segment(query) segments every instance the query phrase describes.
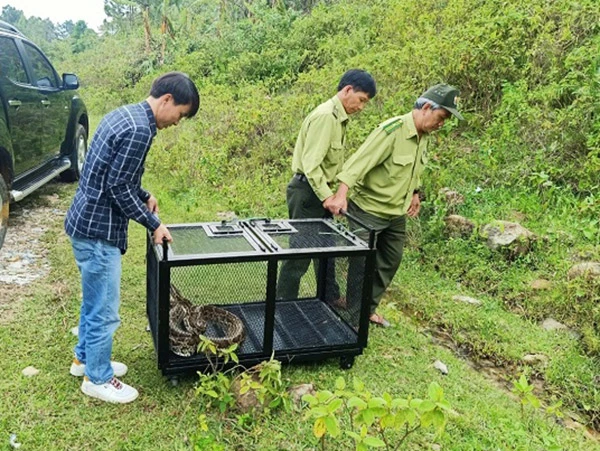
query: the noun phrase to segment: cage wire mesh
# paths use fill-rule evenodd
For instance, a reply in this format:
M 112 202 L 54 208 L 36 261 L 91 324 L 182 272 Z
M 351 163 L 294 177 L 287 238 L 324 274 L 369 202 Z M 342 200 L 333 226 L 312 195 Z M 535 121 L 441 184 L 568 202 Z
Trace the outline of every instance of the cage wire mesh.
M 252 262 L 228 263 L 175 267 L 171 269 L 171 283 L 180 291 L 183 296 L 197 306 L 204 306 L 213 305 L 222 308 L 236 316 L 242 322 L 246 336 L 239 345 L 239 352 L 244 353 L 261 352 L 263 348 L 264 326 L 267 274 L 267 261 Z M 208 338 L 213 340 L 225 336 L 227 332 L 218 317 L 208 318 L 204 335 Z
M 339 231 L 329 225 L 329 223 L 321 221 L 315 222 L 293 222 L 294 227 L 298 233 L 281 234 L 275 233 L 267 233 L 282 249 L 298 249 L 321 248 L 328 248 L 346 246 L 355 246 L 347 237 L 340 234 Z
M 202 254 L 244 252 L 249 252 L 254 249 L 248 241 L 240 228 L 237 227 L 214 225 L 212 229 L 221 230 L 224 234 L 217 236 L 209 236 L 209 230 L 206 226 L 198 225 L 193 225 L 180 228 L 174 228 L 171 232 L 173 240 L 171 244 L 171 248 L 174 255 L 187 255 Z M 228 227 L 230 231 L 225 230 Z

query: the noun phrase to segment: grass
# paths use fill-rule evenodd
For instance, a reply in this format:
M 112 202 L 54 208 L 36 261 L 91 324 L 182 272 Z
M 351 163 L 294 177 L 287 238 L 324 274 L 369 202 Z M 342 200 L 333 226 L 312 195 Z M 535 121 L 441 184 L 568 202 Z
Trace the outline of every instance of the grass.
M 192 449 L 193 438 L 198 430 L 198 415 L 205 413 L 210 429 L 228 450 L 306 450 L 318 448 L 311 426 L 298 411 L 279 413 L 269 418 L 256 416 L 249 420 L 235 415 L 224 417 L 213 411 L 206 412 L 194 395 L 194 376 L 183 380 L 175 387 L 158 371 L 151 337 L 146 331 L 145 298 L 144 229 L 133 223 L 130 232 L 130 249 L 123 259 L 121 326 L 115 337 L 113 356 L 131 366 L 124 380 L 140 390 L 140 399 L 128 406 L 113 406 L 85 397 L 79 390 L 80 382 L 67 373 L 75 338 L 69 331 L 77 324 L 79 301 L 79 279 L 68 240 L 63 231 L 61 218 L 57 217 L 45 238 L 52 268 L 48 277 L 36 283 L 11 322 L 0 327 L 0 352 L 3 357 L 0 384 L 3 399 L 0 408 L 0 449 L 8 449 L 8 435 L 13 432 L 26 450 L 102 449 L 119 450 L 169 450 Z M 503 309 L 494 299 L 485 299 L 481 308 L 467 306 L 448 300 L 456 285 L 429 272 L 421 273 L 410 251 L 397 279 L 401 288 L 392 289 L 381 310 L 395 325 L 390 329 L 372 328 L 368 347 L 350 371 L 340 371 L 337 360 L 311 365 L 283 367 L 283 377 L 290 385 L 312 382 L 318 389 L 332 389 L 337 376 L 362 378 L 371 392 L 423 396 L 431 380 L 439 382 L 458 416 L 452 419 L 444 436 L 437 441 L 445 450 L 546 450 L 555 442 L 564 450 L 585 450 L 600 449 L 597 443 L 586 438 L 582 430 L 569 430 L 544 417 L 541 410 L 526 409 L 527 416 L 521 417 L 519 401 L 495 382 L 472 369 L 471 365 L 431 339 L 429 328 L 441 325 L 453 327 L 456 337 L 490 355 L 514 362 L 527 352 L 540 352 L 552 356 L 551 369 L 567 378 L 553 358 L 574 354 L 577 348 L 574 342 L 540 330 L 535 324 Z M 165 222 L 213 220 L 223 207 L 209 199 L 195 199 L 196 214 L 171 201 L 155 187 L 154 192 L 161 201 L 162 217 Z M 74 186 L 51 183 L 41 194 L 57 192 L 65 211 L 74 192 Z M 427 432 L 413 437 L 406 449 L 428 449 L 435 438 Z M 444 377 L 431 366 L 437 358 L 445 362 L 451 371 Z M 349 440 L 329 441 L 327 449 L 349 450 Z M 39 369 L 40 375 L 29 378 L 22 376 L 21 370 L 30 364 Z M 25 200 L 31 208 L 40 200 L 37 194 Z M 414 317 L 401 313 L 400 306 L 419 313 Z

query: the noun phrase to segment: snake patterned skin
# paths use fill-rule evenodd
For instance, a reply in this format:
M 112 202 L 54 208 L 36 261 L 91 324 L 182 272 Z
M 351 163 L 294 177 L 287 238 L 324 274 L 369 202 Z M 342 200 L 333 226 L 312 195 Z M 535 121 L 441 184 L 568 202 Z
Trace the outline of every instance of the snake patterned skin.
M 200 339 L 200 335 L 206 335 L 219 349 L 235 343 L 241 343 L 245 337 L 245 329 L 242 321 L 234 314 L 224 309 L 210 305 L 202 306 L 193 304 L 190 300 L 186 299 L 172 283 L 170 289 L 170 305 L 169 320 L 170 332 L 169 336 L 170 348 L 173 353 L 180 356 L 187 357 L 196 354 Z M 218 337 L 209 336 L 205 334 L 208 323 L 218 324 L 225 334 Z

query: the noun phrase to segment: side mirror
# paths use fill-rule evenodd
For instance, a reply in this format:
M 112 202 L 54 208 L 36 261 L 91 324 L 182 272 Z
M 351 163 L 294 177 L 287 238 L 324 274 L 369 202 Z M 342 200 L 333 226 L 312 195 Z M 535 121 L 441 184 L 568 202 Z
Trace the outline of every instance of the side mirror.
M 63 85 L 63 89 L 68 90 L 74 90 L 79 88 L 79 82 L 78 78 L 75 74 L 67 73 L 63 73 L 62 77 Z

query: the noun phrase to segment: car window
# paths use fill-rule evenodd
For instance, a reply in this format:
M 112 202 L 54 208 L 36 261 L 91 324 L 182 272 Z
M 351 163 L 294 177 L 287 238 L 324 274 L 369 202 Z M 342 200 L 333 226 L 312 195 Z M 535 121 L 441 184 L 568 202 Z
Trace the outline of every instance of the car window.
M 34 47 L 24 42 L 26 52 L 30 60 L 33 70 L 34 80 L 32 84 L 41 88 L 58 88 L 56 72 L 40 51 Z
M 29 83 L 23 62 L 13 39 L 5 37 L 0 37 L 0 76 L 3 76 L 14 82 L 27 84 Z

